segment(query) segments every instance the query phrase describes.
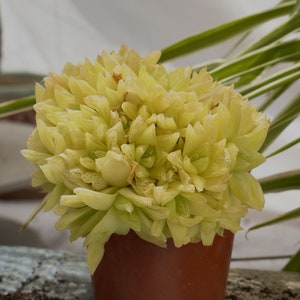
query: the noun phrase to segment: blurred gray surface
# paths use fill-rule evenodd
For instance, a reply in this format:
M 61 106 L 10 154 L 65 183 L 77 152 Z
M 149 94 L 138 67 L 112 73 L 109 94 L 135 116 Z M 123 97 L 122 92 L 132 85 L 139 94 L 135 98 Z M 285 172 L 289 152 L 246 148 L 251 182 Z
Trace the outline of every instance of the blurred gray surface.
M 85 260 L 85 256 L 63 251 L 53 251 L 34 248 L 22 247 L 0 247 L 0 254 L 1 258 L 0 265 L 0 299 L 25 299 L 32 300 L 37 299 L 88 300 L 93 299 L 91 283 L 91 278 L 87 270 L 87 266 Z

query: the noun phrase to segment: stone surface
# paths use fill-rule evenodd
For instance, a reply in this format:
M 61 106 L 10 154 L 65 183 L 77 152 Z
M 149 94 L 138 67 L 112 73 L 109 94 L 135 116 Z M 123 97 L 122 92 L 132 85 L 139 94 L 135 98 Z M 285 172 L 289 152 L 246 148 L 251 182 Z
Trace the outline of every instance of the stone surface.
M 264 300 L 262 299 L 271 300 L 281 300 L 300 299 L 300 273 L 266 271 L 260 270 L 231 269 L 228 280 L 226 300 Z
M 92 300 L 93 298 L 91 279 L 87 269 L 85 255 L 59 250 L 49 250 L 37 248 L 0 246 L 0 299 L 17 300 L 17 299 L 28 300 Z M 228 280 L 226 300 L 260 300 L 264 299 L 273 300 L 279 300 L 300 299 L 300 274 L 296 273 L 255 270 L 235 269 L 231 269 Z
M 10 247 L 2 246 L 0 249 L 0 299 L 5 299 L 56 300 L 86 300 L 93 299 L 91 284 L 91 279 L 86 267 L 85 255 L 72 253 L 64 251 L 60 251 L 46 250 L 37 248 L 21 247 Z

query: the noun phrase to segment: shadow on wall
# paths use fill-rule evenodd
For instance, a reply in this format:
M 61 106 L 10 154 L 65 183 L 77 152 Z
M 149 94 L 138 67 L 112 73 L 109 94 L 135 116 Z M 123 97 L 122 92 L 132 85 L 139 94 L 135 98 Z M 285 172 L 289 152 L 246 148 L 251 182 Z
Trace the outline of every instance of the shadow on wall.
M 10 219 L 1 217 L 0 220 L 0 245 L 17 246 L 32 246 L 33 241 L 36 248 L 37 247 L 46 248 L 47 246 L 46 244 L 42 242 L 37 232 L 34 231 L 29 228 L 24 231 L 20 231 L 20 229 L 23 224 L 22 224 Z

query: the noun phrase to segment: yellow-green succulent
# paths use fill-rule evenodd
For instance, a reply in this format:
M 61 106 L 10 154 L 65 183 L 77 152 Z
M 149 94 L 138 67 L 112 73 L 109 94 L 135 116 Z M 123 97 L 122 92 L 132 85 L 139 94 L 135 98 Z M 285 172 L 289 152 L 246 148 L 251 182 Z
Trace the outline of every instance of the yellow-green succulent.
M 53 210 L 60 216 L 56 225 L 57 230 L 70 230 L 70 240 L 85 237 L 89 270 L 92 274 L 103 256 L 105 244 L 113 233 L 125 235 L 132 229 L 143 239 L 164 247 L 167 239 L 172 238 L 177 247 L 192 242 L 202 241 L 204 245 L 211 245 L 216 234 L 222 235 L 224 230 L 235 232 L 241 229 L 240 221 L 249 208 L 262 209 L 264 204 L 264 196 L 259 184 L 249 172 L 264 161 L 264 157 L 258 152 L 266 137 L 269 126 L 267 118 L 251 105 L 231 86 L 225 86 L 215 81 L 205 69 L 197 72 L 190 67 L 184 67 L 169 71 L 159 62 L 160 52 L 154 52 L 142 58 L 136 51 L 122 46 L 119 52 L 104 52 L 93 62 L 88 60 L 78 65 L 67 64 L 61 74 L 50 74 L 44 80 L 44 84 L 36 84 L 36 127 L 28 141 L 28 149 L 22 151 L 23 155 L 37 167 L 33 176 L 33 186 L 42 186 L 47 194 L 43 202 L 44 211 Z

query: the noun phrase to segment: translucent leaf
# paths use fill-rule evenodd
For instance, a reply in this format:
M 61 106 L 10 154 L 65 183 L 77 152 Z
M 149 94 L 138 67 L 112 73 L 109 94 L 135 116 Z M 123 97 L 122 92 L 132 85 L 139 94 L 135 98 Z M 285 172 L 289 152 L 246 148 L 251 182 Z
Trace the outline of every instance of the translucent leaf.
M 113 204 L 117 197 L 117 194 L 109 194 L 95 191 L 82 188 L 77 188 L 73 191 L 79 199 L 86 205 L 94 209 L 99 210 L 108 210 Z

